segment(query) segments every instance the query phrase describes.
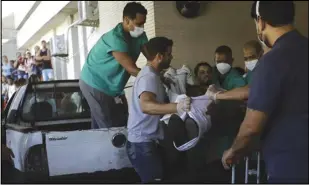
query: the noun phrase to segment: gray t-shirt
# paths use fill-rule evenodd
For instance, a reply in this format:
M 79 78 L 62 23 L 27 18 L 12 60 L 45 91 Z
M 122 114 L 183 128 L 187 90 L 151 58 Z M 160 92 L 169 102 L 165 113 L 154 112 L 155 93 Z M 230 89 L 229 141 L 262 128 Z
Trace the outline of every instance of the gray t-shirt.
M 144 114 L 141 109 L 139 96 L 146 91 L 155 94 L 157 102 L 164 103 L 165 91 L 159 75 L 154 69 L 149 66 L 145 66 L 140 72 L 137 77 L 134 84 L 133 88 L 132 97 L 132 102 L 129 109 L 128 130 L 128 139 L 130 142 L 134 142 L 138 143 L 143 142 L 148 142 L 160 139 L 163 139 L 164 135 L 163 134 L 163 128 L 159 124 L 160 118 L 163 116 L 157 115 L 152 115 Z

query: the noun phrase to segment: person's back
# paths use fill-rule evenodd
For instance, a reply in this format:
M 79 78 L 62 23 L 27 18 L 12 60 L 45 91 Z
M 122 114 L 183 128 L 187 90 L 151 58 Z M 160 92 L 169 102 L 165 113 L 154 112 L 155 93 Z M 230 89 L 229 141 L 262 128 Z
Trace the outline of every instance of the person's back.
M 261 57 L 254 71 L 250 88 L 246 121 L 257 128 L 265 127 L 261 133 L 263 158 L 264 158 L 270 183 L 301 183 L 308 182 L 308 39 L 303 36 L 295 29 L 293 25 L 295 13 L 295 6 L 293 1 L 257 1 L 252 6 L 251 15 L 256 24 L 258 38 L 263 45 L 272 49 Z M 249 112 L 252 115 L 248 116 Z M 260 120 L 259 122 L 254 120 Z
M 307 174 L 308 171 L 308 39 L 302 36 L 295 30 L 285 34 L 280 38 L 276 42 L 272 50 L 263 57 L 260 65 L 267 65 L 265 61 L 269 62 L 270 59 L 276 71 L 276 76 L 281 77 L 283 76 L 284 81 L 282 81 L 281 88 L 280 100 L 272 114 L 263 136 L 263 151 L 265 160 L 272 160 L 275 164 L 277 160 L 281 161 L 285 160 L 289 167 L 292 166 L 296 169 L 289 172 L 299 173 L 298 168 L 307 168 L 307 169 L 302 172 Z M 301 164 L 306 164 L 306 166 L 301 166 Z M 294 176 L 300 175 L 302 174 L 294 174 Z

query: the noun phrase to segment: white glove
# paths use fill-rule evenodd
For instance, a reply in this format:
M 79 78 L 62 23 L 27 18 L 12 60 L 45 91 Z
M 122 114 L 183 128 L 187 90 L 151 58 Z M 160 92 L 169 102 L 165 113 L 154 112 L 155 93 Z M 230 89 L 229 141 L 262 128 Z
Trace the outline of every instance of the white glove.
M 188 112 L 190 111 L 191 107 L 191 98 L 189 97 L 187 97 L 181 100 L 177 103 L 177 112 L 179 116 L 183 115 L 183 113 Z
M 207 96 L 212 100 L 216 101 L 216 98 L 217 94 L 218 94 L 224 91 L 223 89 L 217 89 L 215 85 L 210 85 L 208 88 L 206 93 L 204 94 Z

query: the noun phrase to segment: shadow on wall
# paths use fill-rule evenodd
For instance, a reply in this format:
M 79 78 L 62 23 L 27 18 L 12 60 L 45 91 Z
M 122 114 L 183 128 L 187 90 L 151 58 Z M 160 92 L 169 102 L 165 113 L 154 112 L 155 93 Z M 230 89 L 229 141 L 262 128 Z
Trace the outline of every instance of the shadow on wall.
M 216 1 L 203 2 L 202 11 L 199 17 L 190 19 L 182 17 L 177 10 L 175 1 L 154 1 L 155 24 L 156 30 L 156 36 L 166 36 L 174 40 L 173 55 L 174 55 L 173 64 L 176 67 L 180 67 L 184 62 L 192 68 L 200 61 L 203 60 L 213 64 L 214 50 L 221 45 L 227 45 L 232 48 L 234 57 L 234 66 L 243 66 L 243 57 L 242 50 L 243 44 L 249 40 L 257 39 L 255 26 L 253 21 L 250 16 L 252 1 Z M 296 26 L 302 34 L 308 36 L 308 2 L 296 1 L 296 19 L 295 17 Z

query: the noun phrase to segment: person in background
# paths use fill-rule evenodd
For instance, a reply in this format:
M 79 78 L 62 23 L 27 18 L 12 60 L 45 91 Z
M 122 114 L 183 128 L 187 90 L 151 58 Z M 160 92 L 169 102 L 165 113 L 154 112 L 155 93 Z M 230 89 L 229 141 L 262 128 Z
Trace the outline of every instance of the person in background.
M 14 81 L 11 77 L 7 77 L 8 89 L 8 101 L 10 99 L 16 90 L 16 85 L 15 87 Z
M 36 66 L 36 75 L 40 80 L 42 77 L 42 63 L 43 65 L 42 61 L 36 59 L 37 56 L 40 56 L 40 48 L 39 46 L 35 46 L 34 49 L 34 58 Z
M 8 77 L 12 75 L 13 68 L 10 64 L 7 56 L 4 55 L 2 58 L 2 74 L 4 77 Z
M 26 71 L 27 73 L 26 68 L 26 64 L 25 66 L 26 61 L 26 57 L 25 59 L 20 52 L 17 52 L 16 57 L 17 55 L 17 58 L 14 66 L 17 70 L 17 78 L 19 79 L 23 78 L 27 79 L 28 77 Z
M 35 60 L 34 56 L 32 56 L 30 52 L 27 52 L 26 59 L 26 67 L 29 78 L 32 74 L 36 75 L 37 73 L 37 69 Z
M 11 78 L 12 76 L 13 80 L 17 80 L 18 78 L 17 69 L 13 66 L 15 65 L 15 61 L 14 60 L 10 60 L 9 64 L 11 65 L 12 69 L 12 73 Z
M 123 22 L 117 24 L 117 26 L 103 35 L 101 37 L 93 47 L 88 55 L 85 63 L 81 72 L 81 76 L 79 82 L 80 88 L 91 109 L 92 125 L 93 129 L 103 128 L 120 125 L 127 123 L 128 115 L 128 107 L 126 98 L 124 94 L 124 88 L 131 75 L 136 77 L 140 69 L 136 66 L 136 62 L 139 56 L 143 46 L 148 40 L 143 28 L 146 20 L 147 11 L 144 6 L 139 3 L 131 2 L 126 4 L 123 11 Z
M 194 73 L 196 80 L 196 85 L 187 85 L 187 95 L 190 96 L 197 96 L 204 95 L 209 85 L 211 85 L 212 81 L 212 69 L 211 65 L 206 62 L 201 62 L 197 64 L 194 69 Z
M 8 86 L 6 78 L 3 74 L 2 76 L 1 83 L 1 90 L 2 88 L 1 93 L 1 95 L 2 111 L 5 106 L 8 99 Z
M 232 67 L 233 60 L 234 60 L 232 56 L 232 51 L 229 46 L 222 45 L 224 46 L 219 46 L 215 51 L 215 61 L 216 65 L 213 70 L 213 83 L 222 88 L 226 90 L 230 90 L 238 87 L 242 87 L 246 85 L 245 81 L 244 80 L 240 74 L 233 68 Z
M 50 51 L 47 47 L 46 45 L 46 41 L 44 40 L 42 40 L 41 43 L 42 47 L 39 53 L 35 58 L 37 62 L 41 63 L 42 67 L 42 77 L 43 81 L 48 81 L 53 80 L 54 76 L 54 72 L 52 67 Z
M 165 114 L 170 114 L 177 113 L 180 115 L 190 110 L 190 98 L 186 98 L 178 103 L 164 103 L 165 95 L 165 90 L 163 84 L 160 79 L 160 73 L 163 69 L 167 69 L 170 65 L 172 58 L 172 49 L 173 41 L 165 37 L 156 37 L 149 40 L 149 42 L 144 46 L 147 51 L 147 64 L 138 75 L 133 86 L 132 103 L 129 110 L 130 110 L 128 122 L 128 133 L 127 150 L 128 156 L 133 166 L 140 177 L 143 184 L 144 183 L 159 182 L 163 177 L 163 173 L 162 160 L 157 147 L 157 141 L 163 139 L 163 127 L 159 125 L 160 117 Z
M 262 148 L 262 152 L 265 163 L 268 176 L 268 183 L 308 183 L 308 38 L 300 34 L 294 27 L 295 7 L 293 1 L 257 1 L 252 4 L 251 15 L 255 22 L 257 31 L 257 36 L 261 43 L 271 49 L 267 54 L 263 55 L 254 71 L 250 89 L 246 115 L 232 146 L 224 154 L 222 158 L 222 163 L 226 169 L 246 154 L 251 144 L 255 137 L 261 135 Z
M 212 99 L 215 100 L 247 100 L 249 95 L 250 84 L 252 80 L 252 77 L 253 71 L 257 64 L 259 59 L 265 52 L 262 46 L 258 41 L 252 40 L 245 43 L 243 48 L 244 60 L 245 66 L 247 70 L 247 72 L 244 78 L 245 81 L 247 85 L 245 86 L 233 89 L 232 90 L 223 92 L 224 91 L 218 91 L 213 87 L 209 87 L 209 88 L 206 94 Z
M 258 41 L 254 40 L 252 40 L 244 44 L 243 50 L 244 56 L 245 66 L 247 70 L 246 76 L 244 77 L 247 84 L 249 84 L 251 83 L 252 75 L 254 69 L 259 59 L 263 54 L 264 53 L 263 49 L 261 45 Z

